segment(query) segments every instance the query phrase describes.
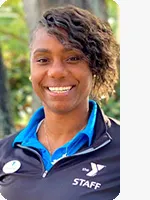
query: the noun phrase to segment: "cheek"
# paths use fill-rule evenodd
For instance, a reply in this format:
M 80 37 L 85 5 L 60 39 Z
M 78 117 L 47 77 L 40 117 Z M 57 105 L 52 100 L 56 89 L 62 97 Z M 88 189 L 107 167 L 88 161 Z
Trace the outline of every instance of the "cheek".
M 31 71 L 31 75 L 33 84 L 37 84 L 42 81 L 43 77 L 44 77 L 44 73 L 43 70 L 42 70 L 36 66 L 36 65 L 32 63 L 30 66 L 31 66 L 30 71 Z
M 92 89 L 93 83 L 92 79 L 92 75 L 89 71 L 89 73 L 87 73 L 83 76 L 85 77 L 82 77 L 81 81 L 82 79 L 83 90 L 84 88 L 85 92 L 90 93 Z
M 89 87 L 92 87 L 93 78 L 92 73 L 89 69 L 88 71 L 87 73 L 86 77 L 87 75 L 87 80 Z
M 92 74 L 89 78 L 88 84 L 89 86 L 89 92 L 91 92 L 93 85 Z

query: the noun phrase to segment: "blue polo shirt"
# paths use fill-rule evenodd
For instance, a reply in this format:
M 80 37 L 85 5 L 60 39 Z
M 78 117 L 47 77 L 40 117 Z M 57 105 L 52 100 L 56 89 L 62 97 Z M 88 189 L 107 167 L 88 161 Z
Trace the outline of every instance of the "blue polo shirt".
M 92 108 L 88 121 L 88 122 L 85 128 L 77 133 L 71 140 L 62 146 L 57 149 L 52 155 L 49 152 L 45 147 L 45 146 L 40 143 L 37 137 L 37 132 L 44 118 L 45 118 L 44 109 L 45 108 L 41 107 L 34 113 L 29 122 L 29 123 L 25 129 L 23 129 L 15 139 L 13 143 L 14 148 L 16 143 L 21 143 L 22 146 L 24 146 L 37 149 L 40 153 L 42 157 L 43 163 L 46 171 L 49 171 L 53 165 L 54 164 L 60 159 L 67 156 L 70 156 L 76 153 L 84 144 L 88 142 L 89 147 L 91 145 L 94 129 L 94 127 L 96 119 L 97 109 L 97 105 L 95 101 L 89 99 L 89 103 Z

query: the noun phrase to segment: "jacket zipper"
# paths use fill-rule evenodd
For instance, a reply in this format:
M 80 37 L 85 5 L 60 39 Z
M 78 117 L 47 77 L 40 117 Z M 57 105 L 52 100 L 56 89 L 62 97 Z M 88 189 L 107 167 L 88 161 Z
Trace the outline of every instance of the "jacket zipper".
M 42 176 L 44 178 L 47 176 L 48 172 L 48 170 L 45 170 Z
M 45 170 L 45 169 L 41 155 L 35 150 L 32 149 L 28 147 L 23 146 L 19 144 L 17 144 L 17 146 L 23 149 L 25 149 L 36 154 L 40 160 L 42 165 L 42 172 L 43 170 L 42 175 L 42 176 L 44 179 L 47 175 L 49 171 L 47 170 Z M 108 140 L 101 144 L 101 145 L 94 149 L 95 148 L 92 148 L 85 150 L 82 152 L 77 153 L 71 156 L 67 156 L 71 158 L 71 157 L 75 157 L 81 155 L 90 153 L 95 151 L 105 146 L 111 142 L 111 139 L 108 139 Z M 67 158 L 60 158 L 58 162 L 61 160 L 65 159 Z

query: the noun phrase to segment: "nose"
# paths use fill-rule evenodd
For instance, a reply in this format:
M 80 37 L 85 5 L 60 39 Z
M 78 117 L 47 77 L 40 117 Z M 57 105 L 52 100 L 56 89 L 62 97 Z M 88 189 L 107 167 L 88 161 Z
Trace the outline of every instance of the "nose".
M 49 77 L 57 79 L 61 79 L 67 76 L 68 73 L 67 70 L 64 65 L 62 61 L 60 60 L 54 60 L 51 64 L 48 69 L 48 75 Z

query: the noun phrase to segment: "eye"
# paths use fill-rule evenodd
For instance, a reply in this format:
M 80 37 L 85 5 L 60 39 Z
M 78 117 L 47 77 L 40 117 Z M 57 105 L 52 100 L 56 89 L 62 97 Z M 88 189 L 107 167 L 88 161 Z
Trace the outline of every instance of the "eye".
M 65 60 L 69 63 L 76 63 L 81 61 L 82 59 L 83 61 L 83 56 L 79 55 L 75 56 L 71 56 Z
M 39 60 L 38 58 L 36 62 L 43 65 L 48 63 L 50 61 L 46 58 L 40 58 Z

